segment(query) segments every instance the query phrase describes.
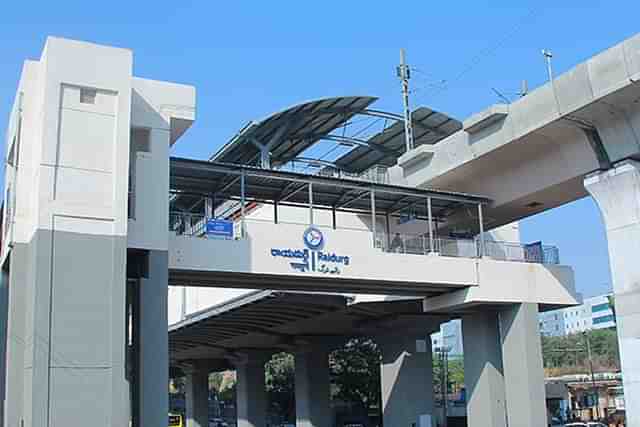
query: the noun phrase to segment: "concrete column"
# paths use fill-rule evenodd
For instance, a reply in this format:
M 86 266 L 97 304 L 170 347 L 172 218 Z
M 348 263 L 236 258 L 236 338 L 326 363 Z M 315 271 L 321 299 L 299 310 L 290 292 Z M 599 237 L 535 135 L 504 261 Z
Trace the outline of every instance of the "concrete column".
M 7 361 L 6 357 L 7 343 L 7 332 L 8 312 L 9 294 L 8 290 L 9 280 L 9 271 L 4 269 L 0 273 L 0 427 L 3 427 L 4 411 L 6 396 Z
M 501 427 L 506 427 L 506 416 L 505 389 L 497 312 L 486 311 L 463 316 L 462 321 L 463 345 L 465 354 L 464 361 L 464 370 L 467 399 L 467 414 L 469 427 L 482 427 L 486 426 Z
M 297 351 L 295 355 L 295 389 L 296 411 L 296 427 L 330 427 L 332 420 L 330 408 L 330 386 L 328 359 L 329 349 L 325 346 L 309 346 L 303 350 Z
M 140 427 L 166 425 L 168 412 L 168 373 L 169 369 L 168 360 L 167 306 L 168 290 L 168 255 L 166 251 L 148 251 L 148 277 L 140 279 L 139 338 L 139 367 L 138 380 L 139 406 L 138 410 Z
M 463 316 L 463 333 L 465 357 L 465 381 L 467 388 L 467 412 L 470 427 L 478 427 L 488 425 L 500 427 L 537 427 L 546 425 L 547 419 L 545 397 L 544 376 L 541 347 L 537 315 L 537 304 L 526 303 L 509 306 L 497 312 L 490 310 Z
M 265 385 L 265 372 L 264 367 L 267 357 L 261 354 L 257 355 L 250 354 L 239 361 L 234 361 L 237 379 L 236 393 L 237 421 L 237 427 L 266 427 L 267 407 L 267 399 Z
M 415 335 L 400 333 L 396 336 L 388 336 L 376 338 L 382 352 L 381 379 L 383 426 L 388 427 L 410 427 L 414 424 L 419 427 L 424 426 L 435 426 L 434 419 L 433 388 L 433 372 L 431 348 L 431 341 L 429 335 L 416 337 Z
M 19 426 L 23 417 L 23 399 L 25 375 L 25 369 L 24 365 L 27 343 L 24 339 L 25 335 L 25 329 L 27 301 L 27 294 L 28 254 L 26 244 L 15 244 L 9 261 L 10 265 L 9 282 L 9 309 L 7 323 L 7 338 L 6 361 L 7 370 L 6 377 L 6 399 L 4 403 L 3 418 L 3 426 Z
M 208 401 L 209 395 L 209 370 L 193 368 L 186 371 L 185 380 L 186 427 L 209 427 Z
M 538 318 L 538 304 L 524 303 L 511 306 L 500 311 L 500 325 L 507 414 L 509 427 L 537 427 L 546 425 L 547 419 L 543 363 Z
M 627 425 L 631 426 L 640 425 L 640 340 L 640 264 L 637 260 L 637 255 L 640 251 L 640 163 L 633 161 L 626 161 L 616 165 L 613 169 L 588 176 L 584 182 L 585 187 L 595 200 L 601 212 L 607 235 L 610 262 L 615 300 L 616 317 L 626 409 Z

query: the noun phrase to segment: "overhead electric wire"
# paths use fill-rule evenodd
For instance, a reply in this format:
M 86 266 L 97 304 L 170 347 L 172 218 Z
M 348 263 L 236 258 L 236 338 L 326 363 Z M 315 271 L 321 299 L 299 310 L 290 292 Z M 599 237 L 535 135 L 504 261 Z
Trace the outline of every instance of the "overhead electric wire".
M 493 44 L 480 51 L 451 79 L 445 79 L 435 82 L 433 82 L 411 89 L 412 93 L 423 91 L 421 95 L 414 97 L 412 101 L 414 105 L 424 100 L 427 95 L 433 97 L 445 92 L 461 80 L 485 59 L 493 55 L 517 32 L 535 16 L 542 10 L 537 7 L 531 7 L 525 15 L 507 32 Z M 350 137 L 355 137 L 361 134 L 383 119 L 379 117 L 363 128 L 357 131 Z M 317 159 L 322 160 L 339 148 L 341 145 L 335 145 Z M 411 67 L 411 70 L 423 75 L 423 80 L 432 75 L 416 67 Z M 432 92 L 428 90 L 432 89 L 437 86 L 437 89 Z M 304 169 L 306 171 L 311 165 L 307 165 Z M 353 124 L 357 121 L 353 121 L 348 124 Z M 363 119 L 356 122 L 365 121 Z
M 439 89 L 432 92 L 425 91 L 420 95 L 414 98 L 412 102 L 416 103 L 424 99 L 428 94 L 432 97 L 436 96 L 450 89 L 453 85 L 461 80 L 479 64 L 485 59 L 492 56 L 526 24 L 530 23 L 533 17 L 540 13 L 541 9 L 537 3 L 535 7 L 531 7 L 528 11 L 513 27 L 494 43 L 481 50 L 464 66 L 460 72 L 456 74 L 454 78 L 444 80 L 444 84 Z M 426 89 L 428 85 L 425 85 L 412 90 L 418 91 Z

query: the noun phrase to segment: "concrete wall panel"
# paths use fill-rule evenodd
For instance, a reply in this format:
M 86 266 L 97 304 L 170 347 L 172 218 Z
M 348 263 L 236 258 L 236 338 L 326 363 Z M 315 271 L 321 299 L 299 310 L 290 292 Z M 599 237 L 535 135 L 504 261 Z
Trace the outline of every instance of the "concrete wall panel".
M 56 201 L 79 205 L 79 204 L 105 208 L 101 214 L 113 215 L 113 204 L 114 196 L 113 179 L 111 174 L 96 172 L 90 172 L 86 170 L 73 168 L 59 168 L 54 172 L 55 178 L 55 193 L 54 197 Z
M 517 139 L 557 118 L 559 114 L 554 92 L 551 84 L 547 84 L 539 88 L 511 104 L 509 117 L 512 121 L 513 131 L 513 138 Z
M 112 325 L 110 297 L 116 284 L 113 277 L 114 247 L 112 238 L 64 232 L 55 230 L 64 221 L 68 228 L 79 222 L 85 222 L 84 226 L 90 227 L 95 220 L 55 217 L 54 222 L 52 287 L 51 348 L 51 367 L 109 367 L 111 363 L 110 349 L 112 345 L 110 333 Z
M 58 142 L 58 150 L 55 161 L 50 163 L 65 167 L 78 168 L 109 173 L 113 172 L 113 165 L 115 154 L 115 135 L 116 121 L 114 116 L 78 111 L 64 108 L 61 112 L 60 125 L 60 134 Z M 45 163 L 50 159 L 44 159 Z
M 170 235 L 169 265 L 172 269 L 215 271 L 229 271 L 255 273 L 285 274 L 304 277 L 310 274 L 325 277 L 332 277 L 326 273 L 318 272 L 301 272 L 292 268 L 290 264 L 297 259 L 272 255 L 272 249 L 305 249 L 302 238 L 307 225 L 252 223 L 247 223 L 248 238 L 239 240 L 219 240 Z M 340 264 L 328 264 L 330 268 L 337 266 L 341 272 L 334 277 L 375 280 L 402 281 L 417 283 L 442 283 L 464 285 L 476 285 L 476 273 L 475 260 L 471 258 L 464 258 L 386 253 L 379 249 L 373 248 L 371 233 L 359 231 L 322 229 L 326 243 L 322 252 L 350 257 L 348 265 Z
M 54 368 L 51 372 L 51 388 L 52 392 L 50 406 L 50 422 L 46 425 L 53 426 L 80 426 L 111 427 L 118 424 L 112 423 L 113 416 L 109 403 L 111 399 L 110 386 L 110 378 L 112 374 L 111 369 L 100 369 L 92 368 L 88 369 Z
M 637 34 L 624 42 L 623 44 L 626 61 L 629 77 L 635 81 L 640 81 L 640 34 Z
M 603 52 L 587 61 L 588 70 L 594 95 L 596 97 L 604 96 L 628 84 L 629 82 L 623 45 L 619 44 Z
M 572 112 L 586 104 L 593 101 L 593 93 L 589 77 L 588 67 L 586 63 L 583 63 L 556 78 L 553 83 L 559 109 L 562 114 L 567 114 Z

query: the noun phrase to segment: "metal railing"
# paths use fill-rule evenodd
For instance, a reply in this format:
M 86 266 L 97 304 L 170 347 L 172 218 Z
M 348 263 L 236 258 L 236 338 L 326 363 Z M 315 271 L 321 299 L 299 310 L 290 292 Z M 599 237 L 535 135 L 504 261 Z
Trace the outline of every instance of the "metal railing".
M 538 244 L 527 244 L 485 240 L 485 254 L 480 254 L 481 246 L 477 239 L 470 239 L 443 237 L 434 237 L 432 242 L 427 234 L 414 235 L 410 234 L 396 234 L 376 233 L 375 246 L 386 252 L 422 255 L 434 253 L 444 256 L 454 257 L 477 258 L 483 256 L 498 260 L 547 264 L 560 264 L 558 247 Z
M 515 261 L 548 264 L 560 264 L 558 247 L 538 244 L 526 244 L 506 242 L 485 241 L 485 256 L 495 259 L 507 261 Z
M 449 257 L 478 258 L 482 256 L 497 260 L 546 264 L 559 264 L 559 252 L 557 247 L 553 246 L 537 244 L 527 244 L 486 240 L 484 245 L 485 253 L 480 255 L 481 247 L 477 239 L 471 239 L 444 237 L 434 237 L 432 241 L 427 234 L 403 234 L 395 233 L 389 234 L 382 232 L 375 234 L 374 246 L 384 252 L 418 255 L 434 254 Z M 206 217 L 201 214 L 194 214 L 178 212 L 170 212 L 169 229 L 179 235 L 198 237 L 207 237 L 206 228 Z M 239 229 L 241 223 L 237 221 L 234 233 L 234 238 L 240 238 L 242 234 Z M 351 229 L 351 231 L 371 232 L 368 230 Z M 258 220 L 248 221 L 253 222 L 267 222 Z
M 379 165 L 370 168 L 360 173 L 351 173 L 332 168 L 324 168 L 319 170 L 316 174 L 322 176 L 338 178 L 343 178 L 364 181 L 384 184 L 388 184 L 390 180 L 387 167 Z
M 206 224 L 205 216 L 201 214 L 195 214 L 176 212 L 171 212 L 169 215 L 169 230 L 174 232 L 178 235 L 195 236 L 205 236 Z

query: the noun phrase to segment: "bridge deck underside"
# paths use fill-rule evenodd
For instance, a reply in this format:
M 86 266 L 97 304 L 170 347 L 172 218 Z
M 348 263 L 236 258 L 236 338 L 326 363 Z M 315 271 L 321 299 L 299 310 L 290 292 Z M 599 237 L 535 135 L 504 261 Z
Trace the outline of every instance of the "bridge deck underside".
M 396 295 L 408 295 L 426 297 L 435 296 L 467 287 L 473 285 L 449 284 L 436 284 L 413 282 L 367 280 L 344 278 L 303 277 L 290 275 L 265 274 L 169 269 L 169 286 L 180 286 L 230 288 L 318 292 L 329 292 L 352 293 Z
M 349 337 L 360 336 L 374 337 L 380 331 L 395 328 L 404 332 L 416 329 L 426 333 L 436 329 L 440 323 L 449 320 L 449 316 L 437 315 L 427 315 L 422 312 L 421 300 L 414 298 L 387 298 L 383 301 L 354 303 L 349 297 L 342 295 L 300 293 L 267 290 L 249 293 L 242 297 L 191 315 L 182 321 L 170 326 L 169 331 L 170 357 L 175 366 L 184 361 L 203 359 L 225 364 L 228 357 L 236 351 L 250 350 L 289 351 L 296 347 L 304 346 L 305 341 L 316 339 L 332 340 L 338 344 Z

